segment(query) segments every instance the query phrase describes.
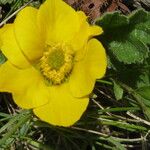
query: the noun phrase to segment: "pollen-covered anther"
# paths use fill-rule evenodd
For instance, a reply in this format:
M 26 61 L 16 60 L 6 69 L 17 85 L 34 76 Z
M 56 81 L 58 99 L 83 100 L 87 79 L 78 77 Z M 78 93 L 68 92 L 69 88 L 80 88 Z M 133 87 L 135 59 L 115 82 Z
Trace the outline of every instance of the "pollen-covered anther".
M 43 56 L 40 60 L 40 69 L 43 76 L 49 81 L 53 84 L 61 84 L 69 75 L 71 71 L 73 66 L 74 52 L 71 48 L 71 47 L 65 44 L 57 44 L 54 46 L 47 46 L 46 50 L 43 55 Z

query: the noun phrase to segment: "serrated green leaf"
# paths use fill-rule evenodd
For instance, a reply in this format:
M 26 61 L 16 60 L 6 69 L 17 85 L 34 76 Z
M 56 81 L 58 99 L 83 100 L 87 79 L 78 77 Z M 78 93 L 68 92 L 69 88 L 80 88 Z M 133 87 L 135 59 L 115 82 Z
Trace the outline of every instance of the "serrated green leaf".
M 139 62 L 139 63 L 144 61 L 143 60 L 143 59 L 148 57 L 148 47 L 139 40 L 133 37 L 132 39 L 132 37 L 128 37 L 128 38 L 120 40 L 121 41 L 112 41 L 110 44 L 110 49 L 111 49 L 113 53 L 120 62 L 125 62 L 123 63 L 129 64 Z
M 135 27 L 134 28 L 131 33 L 131 35 L 137 38 L 141 41 L 146 44 L 150 44 L 150 13 L 145 11 L 141 9 L 141 10 L 136 11 L 131 15 L 129 17 L 130 27 L 131 25 Z
M 140 10 L 137 10 L 133 12 L 128 16 L 130 24 L 133 25 L 137 26 L 135 25 L 139 24 L 143 22 L 147 22 L 148 20 L 147 19 L 149 16 L 149 12 L 148 12 L 143 9 L 138 9 Z
M 105 14 L 101 19 L 97 20 L 96 24 L 100 25 L 103 28 L 104 32 L 101 36 L 102 43 L 106 46 L 109 51 L 107 52 L 121 62 L 126 63 L 124 64 L 141 63 L 148 57 L 149 50 L 147 44 L 150 44 L 150 13 L 143 10 L 139 10 L 134 12 L 129 16 L 127 17 L 120 14 L 118 12 Z
M 148 28 L 144 28 L 144 24 L 143 26 L 142 24 L 135 27 L 137 28 L 133 30 L 130 35 L 134 36 L 135 37 L 142 42 L 146 44 L 150 44 L 150 30 Z
M 106 28 L 106 30 L 110 28 L 116 28 L 122 26 L 127 25 L 129 21 L 127 17 L 123 15 L 122 16 L 119 12 L 115 12 L 113 13 L 107 13 L 103 16 L 101 17 L 103 18 L 101 18 L 96 21 L 99 25 L 103 27 L 104 31 Z

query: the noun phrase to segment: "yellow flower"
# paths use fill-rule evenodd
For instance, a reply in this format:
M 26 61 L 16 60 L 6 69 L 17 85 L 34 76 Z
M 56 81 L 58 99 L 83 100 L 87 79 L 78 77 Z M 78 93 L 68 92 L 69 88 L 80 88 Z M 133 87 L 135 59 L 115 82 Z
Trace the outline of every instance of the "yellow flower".
M 9 24 L 5 26 L 6 30 L 2 35 L 2 40 L 3 44 L 1 50 L 8 60 L 0 68 L 0 92 L 11 92 L 14 100 L 16 104 L 23 108 L 28 109 L 32 108 L 34 113 L 42 120 L 54 125 L 65 126 L 70 126 L 78 120 L 86 109 L 89 101 L 89 94 L 92 92 L 96 79 L 103 77 L 106 69 L 106 56 L 105 51 L 101 43 L 92 37 L 101 33 L 102 33 L 102 29 L 97 26 L 91 26 L 87 23 L 85 14 L 81 11 L 75 12 L 71 7 L 61 0 L 47 0 L 39 9 L 27 7 L 18 14 L 13 24 Z

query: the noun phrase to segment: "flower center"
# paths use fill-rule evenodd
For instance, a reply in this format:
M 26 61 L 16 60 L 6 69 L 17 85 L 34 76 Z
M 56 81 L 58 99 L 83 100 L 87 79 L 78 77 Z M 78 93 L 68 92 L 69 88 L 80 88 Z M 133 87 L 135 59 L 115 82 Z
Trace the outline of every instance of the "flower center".
M 42 74 L 50 83 L 55 84 L 55 85 L 60 84 L 64 81 L 66 80 L 69 75 L 72 69 L 73 65 L 74 52 L 73 51 L 68 45 L 62 44 L 57 44 L 54 46 L 47 46 L 46 50 L 43 55 L 43 56 L 40 60 L 40 70 Z
M 64 53 L 63 51 L 58 49 L 59 50 L 56 50 L 50 53 L 50 55 L 48 57 L 48 64 L 53 68 L 51 69 L 59 70 L 60 68 L 61 67 L 62 67 L 65 62 L 65 58 Z

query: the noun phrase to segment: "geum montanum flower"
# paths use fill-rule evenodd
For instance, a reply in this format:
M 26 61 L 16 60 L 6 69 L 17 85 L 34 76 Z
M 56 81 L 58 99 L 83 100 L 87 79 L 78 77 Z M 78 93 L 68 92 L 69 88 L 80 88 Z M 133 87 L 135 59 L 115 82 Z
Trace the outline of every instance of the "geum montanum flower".
M 0 92 L 11 92 L 15 103 L 19 106 L 26 109 L 33 109 L 33 112 L 42 120 L 54 125 L 65 126 L 69 126 L 78 121 L 87 107 L 89 100 L 89 95 L 93 90 L 96 78 L 102 78 L 106 70 L 106 56 L 105 51 L 101 43 L 92 37 L 103 32 L 100 27 L 94 25 L 92 26 L 87 23 L 87 18 L 81 10 L 77 12 L 64 2 L 61 0 L 46 0 L 46 2 L 38 9 L 31 7 L 27 7 L 19 12 L 13 24 L 7 24 L 0 30 L 4 30 L 1 36 L 2 44 L 1 49 L 7 60 L 0 68 Z

